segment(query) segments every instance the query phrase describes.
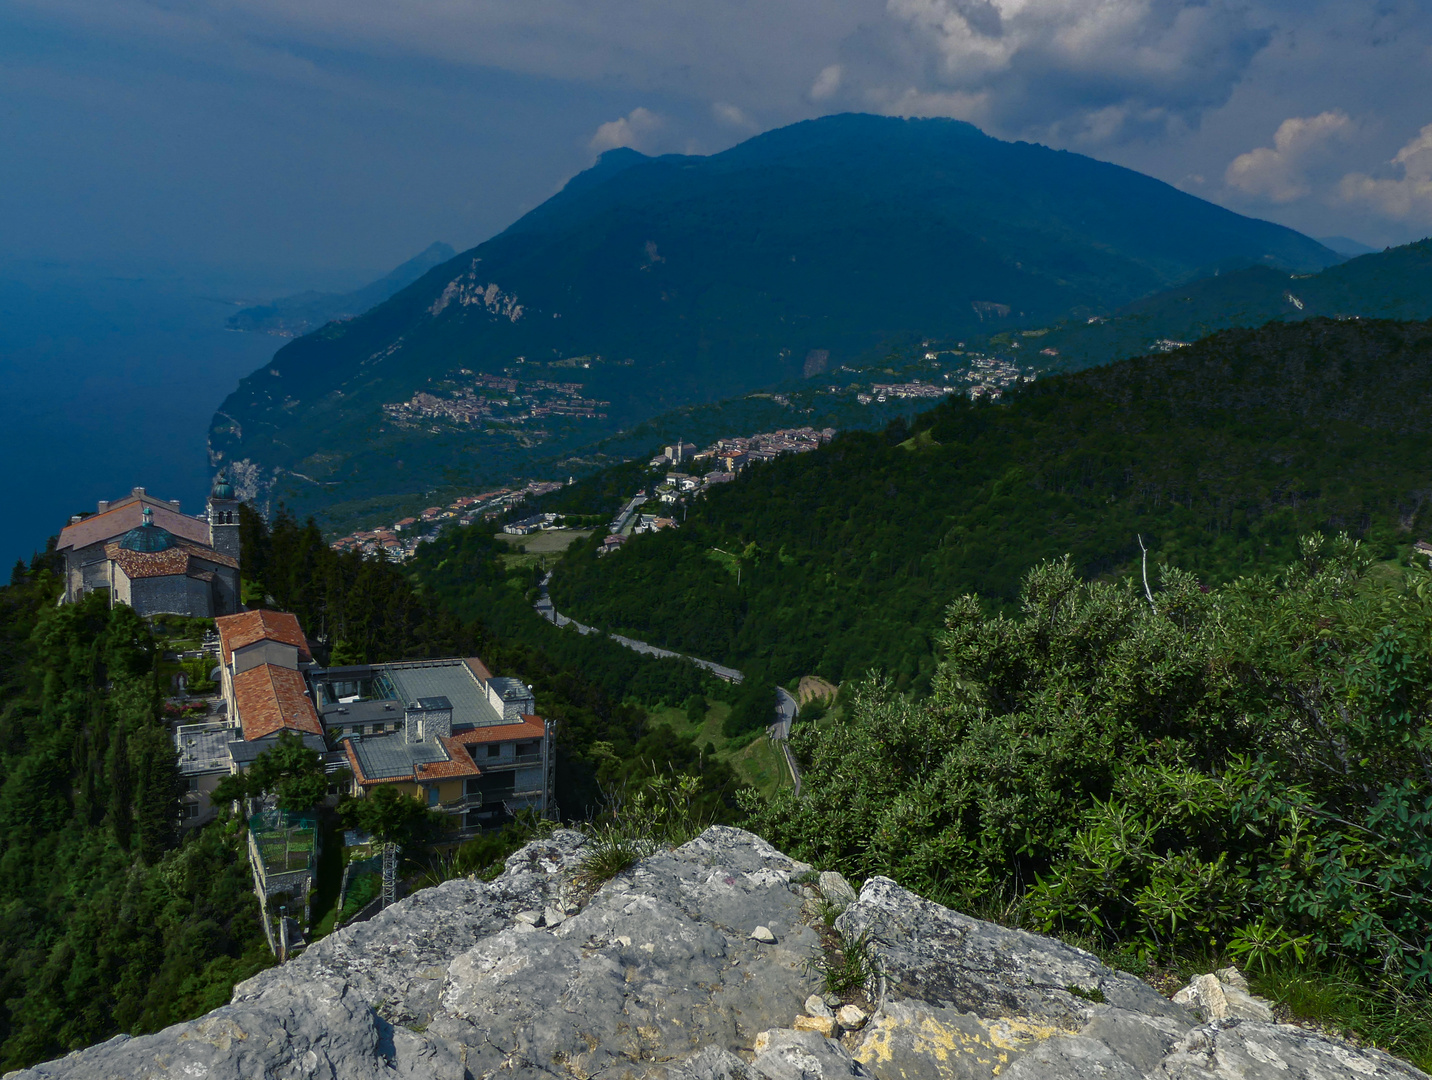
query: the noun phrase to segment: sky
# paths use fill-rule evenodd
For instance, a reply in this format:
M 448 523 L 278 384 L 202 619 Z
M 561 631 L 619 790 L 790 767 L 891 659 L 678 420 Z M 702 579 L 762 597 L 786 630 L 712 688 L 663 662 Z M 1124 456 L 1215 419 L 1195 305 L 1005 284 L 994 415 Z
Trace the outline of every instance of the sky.
M 1432 4 L 1419 0 L 703 0 L 4 0 L 0 23 L 0 257 L 25 260 L 138 261 L 184 266 L 273 267 L 321 274 L 382 272 L 438 239 L 464 249 L 497 232 L 615 145 L 651 152 L 715 153 L 759 131 L 842 110 L 960 117 L 999 137 L 1035 141 L 1127 165 L 1241 212 L 1272 219 L 1317 236 L 1344 235 L 1377 247 L 1432 234 Z

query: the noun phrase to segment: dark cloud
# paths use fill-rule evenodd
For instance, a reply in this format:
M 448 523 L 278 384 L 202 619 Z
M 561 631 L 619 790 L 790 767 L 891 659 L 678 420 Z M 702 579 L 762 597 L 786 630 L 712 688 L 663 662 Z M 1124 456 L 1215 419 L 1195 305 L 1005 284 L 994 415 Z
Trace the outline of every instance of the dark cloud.
M 963 117 L 1003 137 L 1032 138 L 1124 163 L 1226 204 L 1319 234 L 1342 233 L 1384 243 L 1424 229 L 1427 175 L 1419 135 L 1432 119 L 1432 12 L 1423 3 L 1248 0 L 733 0 L 691 6 L 656 0 L 307 0 L 105 0 L 12 0 L 0 13 L 0 209 L 10 224 L 8 243 L 29 253 L 138 250 L 190 259 L 385 265 L 436 239 L 475 243 L 545 197 L 602 149 L 623 144 L 650 152 L 719 150 L 754 131 L 839 109 Z

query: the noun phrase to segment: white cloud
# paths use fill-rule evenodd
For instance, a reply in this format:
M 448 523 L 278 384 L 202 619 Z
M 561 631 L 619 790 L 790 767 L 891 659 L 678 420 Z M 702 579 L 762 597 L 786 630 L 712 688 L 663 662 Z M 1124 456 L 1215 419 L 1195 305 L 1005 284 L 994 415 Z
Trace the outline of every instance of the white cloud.
M 726 127 L 739 131 L 749 132 L 758 130 L 759 126 L 739 107 L 726 102 L 715 102 L 712 106 L 712 115 L 717 122 Z
M 1354 130 L 1354 124 L 1343 111 L 1334 110 L 1307 117 L 1291 117 L 1281 123 L 1275 134 L 1272 146 L 1259 147 L 1235 157 L 1225 172 L 1225 183 L 1245 194 L 1266 198 L 1276 203 L 1288 203 L 1305 197 L 1312 193 L 1308 169 L 1324 159 L 1333 141 L 1346 139 Z
M 1348 203 L 1362 203 L 1395 220 L 1417 225 L 1432 224 L 1432 124 L 1428 124 L 1399 151 L 1390 163 L 1402 176 L 1395 178 L 1376 178 L 1362 173 L 1348 173 L 1339 184 L 1339 194 Z
M 810 89 L 809 95 L 812 100 L 818 102 L 824 101 L 834 96 L 839 89 L 842 79 L 842 67 L 838 64 L 831 64 L 822 69 Z
M 643 107 L 637 107 L 626 116 L 601 124 L 589 142 L 589 148 L 599 153 L 618 148 L 628 148 L 645 151 L 650 148 L 652 138 L 663 128 L 664 122 L 661 116 Z

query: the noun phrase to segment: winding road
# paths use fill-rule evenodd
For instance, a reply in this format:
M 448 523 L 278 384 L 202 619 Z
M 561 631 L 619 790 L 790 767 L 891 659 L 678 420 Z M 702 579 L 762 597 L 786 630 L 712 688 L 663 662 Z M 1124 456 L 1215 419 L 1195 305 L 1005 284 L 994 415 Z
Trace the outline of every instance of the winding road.
M 796 795 L 800 796 L 802 783 L 800 774 L 788 743 L 791 727 L 798 711 L 798 702 L 785 688 L 777 687 L 776 719 L 767 729 L 768 737 L 779 746 L 792 776 Z M 744 679 L 743 673 L 735 669 L 710 661 L 654 646 L 644 642 L 617 634 L 609 634 L 611 639 L 636 652 L 661 658 L 676 658 L 685 659 L 729 682 L 739 685 Z M 541 581 L 539 597 L 533 608 L 543 618 L 559 627 L 571 626 L 583 635 L 601 632 L 597 628 L 585 625 L 557 612 L 549 594 L 549 585 L 552 575 L 550 570 Z
M 744 674 L 738 670 L 710 661 L 654 646 L 644 642 L 617 634 L 609 634 L 611 639 L 636 652 L 661 658 L 674 658 L 685 659 L 728 682 L 739 684 L 744 680 Z M 549 596 L 548 585 L 553 574 L 550 570 L 541 582 L 539 597 L 533 608 L 545 619 L 560 627 L 572 626 L 581 634 L 601 633 L 597 628 L 582 624 L 557 612 Z

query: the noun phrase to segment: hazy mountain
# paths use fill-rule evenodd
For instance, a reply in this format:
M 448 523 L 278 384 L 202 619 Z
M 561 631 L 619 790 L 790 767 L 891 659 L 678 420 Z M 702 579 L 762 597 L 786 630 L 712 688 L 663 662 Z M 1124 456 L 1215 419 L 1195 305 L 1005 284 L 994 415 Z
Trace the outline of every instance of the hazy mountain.
M 380 279 L 350 293 L 342 294 L 308 291 L 275 300 L 268 304 L 243 309 L 228 319 L 229 329 L 265 332 L 286 337 L 297 337 L 334 320 L 351 318 L 372 308 L 416 280 L 430 269 L 452 258 L 455 252 L 449 244 L 435 242 L 418 255 L 408 260 Z
M 1360 242 L 1344 236 L 1331 236 L 1327 237 L 1319 237 L 1317 241 L 1339 254 L 1350 258 L 1366 254 L 1373 253 L 1376 249 Z
M 1257 326 L 1272 320 L 1297 321 L 1319 316 L 1341 319 L 1355 318 L 1432 319 L 1432 240 L 1425 240 L 1355 258 L 1312 275 L 1294 274 L 1265 267 L 1253 267 L 1208 277 L 1139 300 L 1098 321 L 1071 320 L 1038 337 L 1038 346 L 1058 353 L 1053 366 L 1074 370 L 1152 351 L 1168 351 L 1224 328 Z
M 448 482 L 483 482 L 687 402 L 717 400 L 783 379 L 833 368 L 901 335 L 956 335 L 1108 311 L 1217 267 L 1253 263 L 1312 272 L 1340 261 L 1330 249 L 1285 227 L 1240 216 L 1130 170 L 1038 145 L 1002 142 L 958 121 L 843 115 L 771 131 L 713 157 L 645 157 L 628 150 L 612 152 L 503 233 L 433 270 L 369 313 L 293 341 L 227 399 L 210 429 L 213 461 L 231 463 L 245 493 L 310 509 Z

